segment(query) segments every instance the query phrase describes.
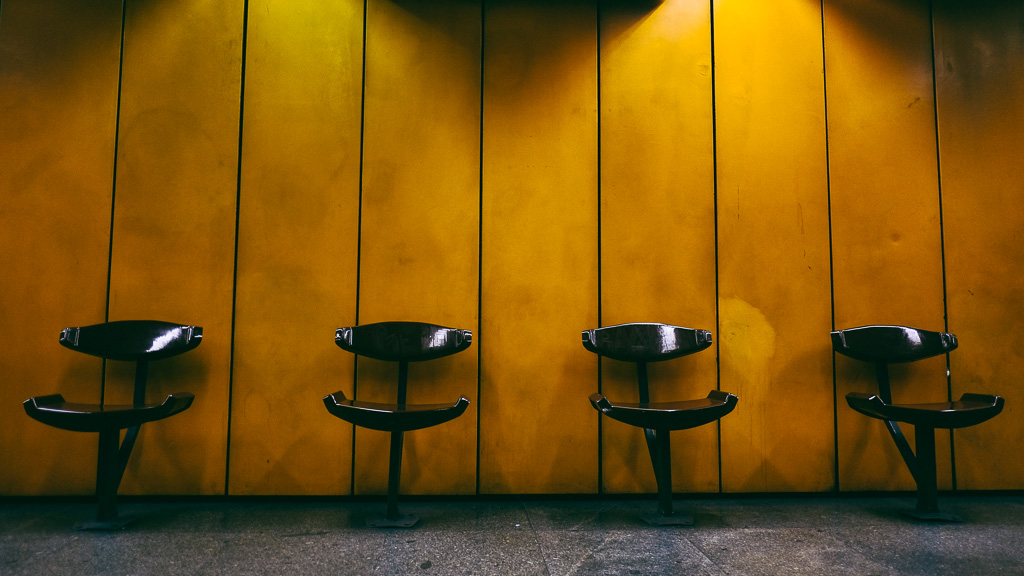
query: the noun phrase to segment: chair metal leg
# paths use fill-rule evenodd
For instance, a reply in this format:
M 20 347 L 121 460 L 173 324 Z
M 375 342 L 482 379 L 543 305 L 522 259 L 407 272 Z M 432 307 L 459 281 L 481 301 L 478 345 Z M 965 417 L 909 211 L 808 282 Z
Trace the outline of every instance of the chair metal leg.
M 962 522 L 962 518 L 954 515 L 941 512 L 938 508 L 937 493 L 937 472 L 935 442 L 935 429 L 918 425 L 915 429 L 916 461 L 916 471 L 914 475 L 916 480 L 918 497 L 916 510 L 904 512 L 907 515 L 923 521 Z
M 368 527 L 383 527 L 406 528 L 414 526 L 420 520 L 416 515 L 410 514 L 404 515 L 399 513 L 398 504 L 398 495 L 400 484 L 401 465 L 404 435 L 403 431 L 392 431 L 391 436 L 389 470 L 389 477 L 386 514 L 384 516 L 376 515 L 367 518 L 366 523 Z
M 658 489 L 659 509 L 658 513 L 642 515 L 642 519 L 649 524 L 658 526 L 679 525 L 693 525 L 693 518 L 687 515 L 675 514 L 673 510 L 672 497 L 670 430 L 658 430 L 653 433 L 654 441 L 654 448 L 651 453 L 656 455 L 653 462 Z
M 673 512 L 672 503 L 671 464 L 670 443 L 668 431 L 659 431 L 657 434 L 658 458 L 656 466 L 656 478 L 658 487 L 659 499 L 659 510 L 663 516 L 671 516 Z
M 99 432 L 99 441 L 96 488 L 98 503 L 97 511 L 95 519 L 79 522 L 74 527 L 79 530 L 115 530 L 122 529 L 136 519 L 132 516 L 119 516 L 116 504 L 116 496 L 123 472 L 120 455 L 119 444 L 120 430 L 112 429 Z

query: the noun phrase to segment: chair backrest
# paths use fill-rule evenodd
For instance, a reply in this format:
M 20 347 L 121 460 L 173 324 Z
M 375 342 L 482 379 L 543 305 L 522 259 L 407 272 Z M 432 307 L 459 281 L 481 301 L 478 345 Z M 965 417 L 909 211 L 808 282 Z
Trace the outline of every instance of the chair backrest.
M 202 327 L 160 321 L 142 320 L 128 320 L 111 322 L 81 327 L 71 327 L 63 329 L 60 335 L 60 344 L 69 349 L 112 360 L 133 361 L 145 361 L 161 359 L 177 355 L 197 347 L 202 341 Z
M 712 342 L 711 332 L 655 323 L 629 323 L 582 331 L 583 344 L 586 349 L 603 356 L 622 361 L 643 362 L 661 361 L 679 357 L 703 350 L 711 346 Z
M 430 360 L 454 354 L 468 348 L 472 341 L 472 332 L 468 330 L 448 328 L 427 323 L 398 321 L 367 324 L 359 326 L 339 328 L 336 332 L 336 344 L 342 349 L 360 355 L 380 360 L 404 362 L 412 362 Z
M 831 332 L 833 348 L 836 352 L 860 360 L 879 363 L 897 363 L 910 362 L 943 354 L 956 349 L 958 345 L 956 336 L 950 333 L 936 332 L 895 325 L 872 325 Z

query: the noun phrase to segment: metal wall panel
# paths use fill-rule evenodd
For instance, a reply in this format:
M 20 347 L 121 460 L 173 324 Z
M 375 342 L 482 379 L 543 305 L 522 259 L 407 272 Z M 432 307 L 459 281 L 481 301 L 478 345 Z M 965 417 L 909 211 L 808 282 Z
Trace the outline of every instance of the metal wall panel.
M 408 400 L 412 403 L 452 403 L 464 394 L 473 403 L 462 416 L 446 424 L 405 434 L 402 481 L 402 492 L 459 494 L 475 493 L 477 449 L 477 375 L 479 258 L 481 11 L 479 3 L 456 0 L 434 3 L 369 0 L 367 7 L 366 79 L 359 323 L 399 320 L 421 321 L 474 331 L 474 346 L 454 356 L 410 365 Z M 389 433 L 356 428 L 355 489 L 356 493 L 384 493 L 387 489 Z M 360 358 L 355 397 L 366 401 L 396 402 L 397 363 Z
M 245 87 L 233 380 L 229 494 L 346 494 L 351 492 L 352 426 L 327 413 L 320 398 L 341 389 L 352 395 L 354 358 L 334 345 L 334 329 L 355 323 L 362 96 L 363 0 L 331 2 L 267 0 L 249 2 Z
M 825 119 L 820 5 L 794 0 L 766 3 L 736 3 L 723 0 L 714 3 L 718 198 L 719 312 L 720 387 L 740 397 L 738 408 L 721 421 L 723 490 L 728 491 L 817 491 L 832 488 L 834 448 L 831 384 L 832 366 L 828 335 L 831 319 Z
M 595 5 L 575 2 L 525 3 L 504 0 L 485 3 L 483 122 L 482 268 L 481 335 L 480 491 L 484 493 L 589 493 L 597 491 L 598 462 L 597 414 L 586 400 L 597 384 L 597 358 L 581 347 L 581 331 L 596 326 L 598 303 L 597 17 Z
M 232 312 L 244 5 L 242 1 L 213 3 L 191 0 L 172 3 L 127 3 L 111 263 L 110 319 L 157 319 L 203 326 L 203 345 L 188 354 L 161 361 L 150 368 L 150 398 L 177 391 L 192 391 L 197 398 L 188 412 L 143 428 L 122 485 L 121 493 L 224 494 L 227 457 Z M 130 402 L 131 366 L 108 362 L 107 397 L 109 401 Z
M 935 3 L 935 30 L 938 108 L 949 322 L 950 330 L 959 336 L 960 347 L 950 355 L 953 398 L 967 392 L 998 394 L 1007 398 L 1003 414 L 978 426 L 955 431 L 956 486 L 962 489 L 1020 489 L 1024 484 L 1024 464 L 1015 451 L 1024 441 L 1024 421 L 1020 418 L 1024 386 L 1024 337 L 1019 329 L 1024 310 L 1024 210 L 1020 209 L 1024 198 L 1024 62 L 1024 3 L 994 0 L 964 4 L 942 0 Z
M 57 340 L 63 327 L 103 322 L 105 314 L 121 24 L 120 4 L 96 6 L 92 2 L 68 0 L 4 0 L 0 17 L 0 268 L 4 277 L 0 287 L 0 364 L 5 380 L 0 398 L 0 494 L 91 493 L 95 486 L 97 436 L 60 430 L 29 419 L 20 403 L 31 397 L 61 392 L 69 401 L 98 402 L 101 396 L 102 360 L 62 349 Z
M 711 15 L 709 2 L 673 0 L 658 5 L 601 3 L 601 323 L 605 326 L 628 322 L 659 322 L 710 330 L 717 340 Z M 638 428 L 605 419 L 602 425 L 602 488 L 608 492 L 655 492 L 656 484 L 643 434 Z M 719 491 L 718 426 L 713 424 L 672 434 L 673 487 L 678 492 Z M 717 360 L 715 347 L 684 359 L 649 365 L 652 401 L 666 401 L 701 398 L 717 386 Z M 638 395 L 635 364 L 602 360 L 602 392 L 615 401 L 636 401 Z
M 825 2 L 825 59 L 828 96 L 829 152 L 836 329 L 875 324 L 904 325 L 936 331 L 944 331 L 942 261 L 929 10 L 927 0 L 899 3 L 874 0 L 855 3 L 835 1 Z M 878 391 L 874 365 L 837 355 L 836 363 L 839 481 L 842 490 L 915 489 L 913 479 L 883 423 L 854 412 L 845 402 L 846 393 Z M 894 402 L 940 402 L 946 399 L 945 356 L 890 368 Z M 940 488 L 950 487 L 948 434 L 936 434 Z M 913 446 L 913 426 L 901 426 Z
M 615 398 L 636 394 L 633 368 L 597 359 L 580 345 L 580 330 L 622 322 L 657 321 L 710 329 L 717 347 L 653 369 L 655 398 L 699 397 L 715 386 L 740 396 L 739 407 L 720 424 L 674 435 L 675 490 L 732 492 L 909 489 L 914 485 L 880 424 L 850 411 L 844 394 L 875 387 L 871 366 L 832 357 L 827 331 L 869 323 L 899 323 L 937 330 L 948 328 L 962 343 L 951 356 L 953 397 L 965 391 L 1000 393 L 1009 399 L 1004 415 L 955 435 L 955 467 L 939 434 L 940 488 L 1019 489 L 1024 469 L 1009 451 L 1024 434 L 1013 404 L 1019 378 L 1020 230 L 1024 15 L 1016 2 L 788 0 L 757 2 L 670 0 L 658 3 L 368 0 L 330 4 L 251 0 L 247 32 L 243 2 L 127 2 L 123 64 L 120 59 L 121 7 L 68 0 L 4 0 L 0 20 L 0 253 L 4 269 L 0 362 L 9 375 L 0 406 L 0 445 L 2 494 L 85 494 L 94 488 L 95 438 L 47 428 L 23 416 L 22 400 L 54 391 L 85 401 L 99 400 L 103 369 L 98 361 L 60 349 L 55 336 L 66 325 L 97 323 L 108 317 L 164 319 L 203 325 L 205 343 L 192 353 L 153 365 L 151 397 L 183 389 L 197 394 L 191 410 L 144 429 L 121 492 L 155 494 L 373 494 L 385 491 L 387 436 L 341 423 L 322 408 L 320 397 L 339 388 L 364 400 L 392 398 L 396 369 L 346 354 L 331 342 L 334 327 L 394 319 L 421 320 L 474 330 L 474 347 L 454 357 L 413 366 L 410 401 L 447 401 L 465 393 L 474 403 L 464 417 L 407 437 L 402 492 L 446 494 L 648 492 L 655 486 L 639 431 L 599 419 L 586 397 L 599 388 Z M 947 394 L 943 357 L 895 369 L 897 398 L 943 400 Z M 107 401 L 128 398 L 131 367 L 111 362 L 106 375 Z

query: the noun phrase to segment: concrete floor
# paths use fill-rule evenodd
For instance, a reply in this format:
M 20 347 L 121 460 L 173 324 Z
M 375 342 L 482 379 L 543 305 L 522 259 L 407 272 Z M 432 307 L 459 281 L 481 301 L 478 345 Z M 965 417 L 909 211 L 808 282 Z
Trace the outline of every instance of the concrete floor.
M 940 497 L 940 507 L 965 518 L 963 524 L 924 524 L 899 515 L 914 505 L 913 495 L 893 497 L 721 499 L 676 500 L 676 509 L 694 515 L 693 527 L 647 527 L 637 517 L 656 508 L 651 500 L 501 501 L 402 501 L 402 511 L 418 514 L 422 521 L 413 529 L 369 529 L 362 524 L 367 515 L 383 511 L 383 502 L 289 501 L 168 502 L 122 501 L 121 514 L 139 514 L 139 520 L 121 532 L 78 532 L 71 526 L 93 514 L 92 504 L 28 500 L 0 502 L 0 575 L 263 575 L 351 574 L 356 575 L 650 575 L 673 574 L 700 575 L 1024 575 L 1024 496 Z

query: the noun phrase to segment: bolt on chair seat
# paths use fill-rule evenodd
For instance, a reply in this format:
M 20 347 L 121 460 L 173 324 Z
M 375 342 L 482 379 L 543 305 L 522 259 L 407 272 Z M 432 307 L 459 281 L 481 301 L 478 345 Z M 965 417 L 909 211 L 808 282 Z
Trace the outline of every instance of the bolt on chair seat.
M 718 420 L 732 411 L 737 406 L 738 396 L 713 389 L 704 399 L 667 402 L 650 402 L 646 363 L 673 359 L 703 350 L 712 345 L 711 332 L 655 323 L 630 323 L 583 331 L 582 335 L 584 348 L 592 352 L 618 361 L 637 362 L 639 401 L 635 403 L 613 402 L 599 392 L 588 397 L 595 409 L 612 419 L 634 426 L 643 428 L 656 478 L 659 498 L 659 511 L 655 514 L 644 515 L 643 519 L 651 525 L 689 525 L 693 523 L 692 517 L 673 513 L 672 502 L 670 431 L 693 428 Z
M 346 351 L 378 360 L 398 362 L 398 390 L 396 403 L 375 403 L 348 399 L 341 390 L 323 398 L 327 411 L 339 418 L 358 426 L 391 433 L 387 506 L 385 516 L 370 516 L 365 522 L 371 527 L 413 527 L 418 521 L 418 516 L 399 514 L 397 502 L 400 480 L 404 432 L 438 425 L 463 415 L 470 402 L 464 395 L 451 404 L 407 404 L 408 363 L 440 358 L 460 352 L 468 348 L 472 341 L 472 331 L 448 328 L 420 322 L 381 322 L 353 327 L 339 328 L 336 332 L 336 344 Z
M 873 325 L 831 332 L 833 348 L 838 353 L 860 360 L 875 363 L 879 394 L 855 392 L 846 395 L 848 405 L 857 412 L 884 421 L 887 428 L 917 485 L 918 500 L 916 509 L 905 513 L 919 520 L 961 522 L 961 517 L 939 511 L 937 503 L 937 469 L 935 447 L 935 429 L 956 429 L 980 424 L 999 414 L 1004 407 L 1004 399 L 1000 396 L 964 393 L 958 401 L 906 404 L 893 404 L 887 364 L 914 361 L 948 353 L 958 347 L 956 336 L 950 333 L 935 332 L 895 325 Z M 914 425 L 916 452 L 912 450 L 898 423 Z
M 136 362 L 132 405 L 91 404 L 67 402 L 61 394 L 33 397 L 22 403 L 26 412 L 32 418 L 50 426 L 71 431 L 99 433 L 96 493 L 98 501 L 97 518 L 76 524 L 75 528 L 85 530 L 122 529 L 135 518 L 119 516 L 116 507 L 116 494 L 142 424 L 169 417 L 190 407 L 195 397 L 190 393 L 169 394 L 160 404 L 145 403 L 145 392 L 149 362 L 181 354 L 198 346 L 202 338 L 202 327 L 155 321 L 130 321 L 110 322 L 82 327 L 65 328 L 60 335 L 60 344 L 72 350 L 111 360 Z M 120 440 L 120 430 L 127 430 L 124 439 Z

